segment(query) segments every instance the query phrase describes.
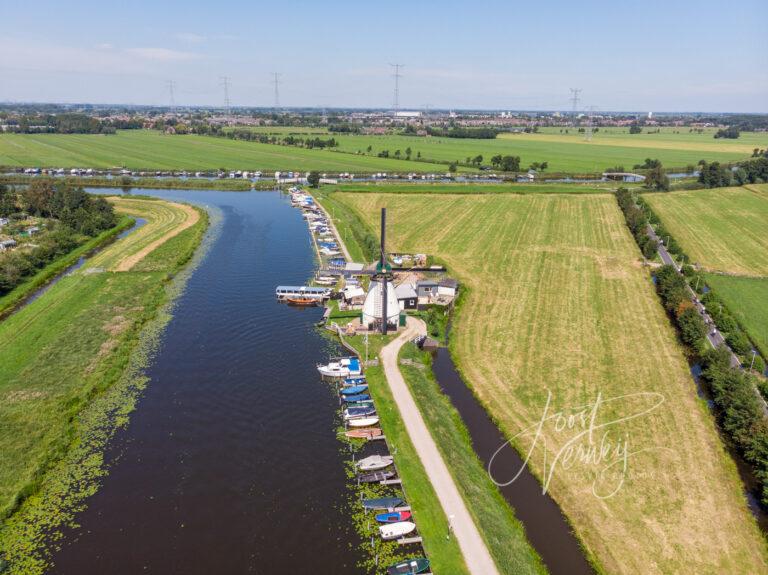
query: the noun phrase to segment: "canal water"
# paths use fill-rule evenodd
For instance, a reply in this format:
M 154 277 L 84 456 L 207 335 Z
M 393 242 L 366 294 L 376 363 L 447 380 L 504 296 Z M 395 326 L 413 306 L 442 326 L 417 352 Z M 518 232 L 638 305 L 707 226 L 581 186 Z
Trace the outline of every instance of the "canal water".
M 301 216 L 279 192 L 166 191 L 142 190 L 142 194 L 215 206 L 222 215 L 210 247 L 179 298 L 148 373 L 151 380 L 126 430 L 119 432 L 105 456 L 110 470 L 102 485 L 76 519 L 80 526 L 66 533 L 50 573 L 65 575 L 110 574 L 311 573 L 358 574 L 359 540 L 344 510 L 347 496 L 343 454 L 333 428 L 338 401 L 318 379 L 314 364 L 337 349 L 312 326 L 321 319 L 322 309 L 299 310 L 275 303 L 274 288 L 280 284 L 303 284 L 315 267 L 308 229 Z M 99 188 L 96 193 L 122 193 Z
M 520 474 L 515 481 L 499 488 L 501 493 L 523 525 L 528 539 L 552 575 L 590 575 L 594 572 L 584 555 L 578 542 L 559 507 L 549 494 L 542 493 L 541 484 L 529 470 L 515 449 L 510 447 L 499 452 L 493 461 L 494 474 L 501 478 L 510 478 Z M 467 427 L 475 452 L 487 468 L 494 454 L 507 440 L 465 383 L 456 369 L 447 348 L 438 348 L 433 359 L 433 373 L 442 391 L 448 396 Z

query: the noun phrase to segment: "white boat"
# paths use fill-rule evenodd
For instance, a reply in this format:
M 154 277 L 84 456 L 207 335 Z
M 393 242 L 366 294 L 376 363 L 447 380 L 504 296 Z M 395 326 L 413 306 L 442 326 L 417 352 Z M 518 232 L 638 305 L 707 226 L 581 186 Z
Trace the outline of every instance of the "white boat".
M 332 256 L 339 255 L 342 253 L 338 250 L 335 250 L 324 247 L 319 250 L 323 255 Z
M 351 427 L 367 427 L 375 425 L 379 423 L 379 417 L 366 417 L 368 418 L 353 419 L 348 421 L 348 425 Z
M 416 529 L 416 525 L 412 522 L 407 521 L 401 522 L 383 525 L 379 527 L 381 537 L 385 540 L 391 540 L 400 538 L 412 532 Z
M 321 375 L 326 377 L 341 378 L 360 375 L 362 373 L 359 359 L 355 357 L 349 358 L 342 358 L 324 365 L 318 365 L 317 368 Z
M 333 285 L 337 283 L 337 279 L 333 276 L 319 276 L 315 278 L 314 282 L 320 285 Z
M 372 455 L 357 462 L 358 469 L 362 471 L 374 471 L 385 468 L 393 464 L 393 457 L 391 456 Z

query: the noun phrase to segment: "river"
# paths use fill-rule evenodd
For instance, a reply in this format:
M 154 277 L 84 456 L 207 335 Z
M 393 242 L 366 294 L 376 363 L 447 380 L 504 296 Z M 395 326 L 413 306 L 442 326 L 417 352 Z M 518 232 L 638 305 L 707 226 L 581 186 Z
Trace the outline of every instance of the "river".
M 279 192 L 249 192 L 142 190 L 142 194 L 214 206 L 222 214 L 208 251 L 191 276 L 148 371 L 151 380 L 126 430 L 119 432 L 105 455 L 110 472 L 77 520 L 79 527 L 67 531 L 54 556 L 52 574 L 90 574 L 183 573 L 187 575 L 218 573 L 358 573 L 359 539 L 344 511 L 347 495 L 342 453 L 333 428 L 338 401 L 319 380 L 314 366 L 336 348 L 312 326 L 322 316 L 322 309 L 299 310 L 275 303 L 274 289 L 277 284 L 302 284 L 314 271 L 315 263 L 308 230 L 300 215 Z M 97 189 L 97 193 L 122 193 L 117 190 Z

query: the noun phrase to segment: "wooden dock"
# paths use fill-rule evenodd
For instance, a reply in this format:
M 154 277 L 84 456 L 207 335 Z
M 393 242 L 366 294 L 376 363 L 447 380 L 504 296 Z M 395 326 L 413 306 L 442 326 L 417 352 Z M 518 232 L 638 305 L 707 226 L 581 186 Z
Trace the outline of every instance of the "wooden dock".
M 417 537 L 405 538 L 398 539 L 397 542 L 401 545 L 407 545 L 411 544 L 422 543 L 422 537 L 418 536 Z
M 379 484 L 382 485 L 399 485 L 402 483 L 401 479 L 397 478 L 396 479 L 384 480 L 380 481 Z

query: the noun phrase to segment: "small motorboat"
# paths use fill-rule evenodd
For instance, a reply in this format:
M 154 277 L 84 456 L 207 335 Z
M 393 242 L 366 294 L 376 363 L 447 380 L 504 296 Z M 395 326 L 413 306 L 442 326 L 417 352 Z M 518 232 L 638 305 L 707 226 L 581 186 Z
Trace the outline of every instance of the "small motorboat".
M 350 403 L 366 402 L 371 399 L 370 395 L 366 394 L 358 394 L 356 395 L 345 395 L 343 398 L 344 401 Z
M 370 429 L 353 429 L 345 432 L 345 436 L 349 438 L 367 439 L 371 439 L 382 435 L 382 430 L 378 428 L 374 428 Z
M 294 298 L 286 298 L 285 302 L 289 305 L 295 306 L 306 307 L 317 306 L 319 302 L 317 299 L 302 297 L 298 297 Z
M 364 384 L 361 385 L 357 385 L 343 388 L 340 393 L 345 396 L 351 396 L 363 393 L 368 389 L 368 385 Z
M 376 521 L 380 523 L 395 523 L 409 520 L 412 515 L 410 511 L 398 511 L 394 512 L 391 512 L 379 514 L 375 516 Z
M 403 504 L 404 502 L 401 498 L 395 497 L 383 497 L 381 498 L 366 499 L 362 501 L 363 508 L 371 510 L 385 509 L 392 509 Z
M 347 386 L 353 386 L 366 384 L 366 377 L 361 375 L 362 376 L 346 377 L 342 385 Z
M 332 285 L 336 284 L 337 280 L 334 276 L 319 276 L 314 279 L 314 282 L 320 285 Z
M 393 464 L 394 460 L 392 456 L 372 455 L 357 462 L 357 467 L 362 471 L 374 471 L 383 469 Z
M 357 477 L 358 481 L 362 483 L 375 483 L 387 480 L 392 478 L 397 474 L 393 471 L 378 471 L 370 473 L 362 474 Z
M 426 572 L 430 565 L 430 563 L 428 559 L 422 557 L 420 558 L 413 558 L 402 561 L 387 568 L 387 575 L 417 575 Z
M 374 407 L 368 406 L 362 406 L 358 407 L 350 407 L 344 410 L 344 419 L 349 420 L 369 417 L 373 416 L 377 413 Z
M 357 377 L 361 375 L 361 368 L 359 360 L 357 357 L 344 357 L 324 365 L 318 365 L 317 368 L 321 375 L 328 377 L 339 378 Z
M 379 417 L 364 417 L 366 418 L 351 419 L 347 422 L 350 427 L 362 428 L 363 427 L 369 427 L 378 424 L 380 420 Z
M 383 525 L 379 527 L 381 537 L 385 540 L 392 540 L 400 538 L 412 532 L 416 529 L 416 524 L 406 521 L 405 522 L 401 522 Z

